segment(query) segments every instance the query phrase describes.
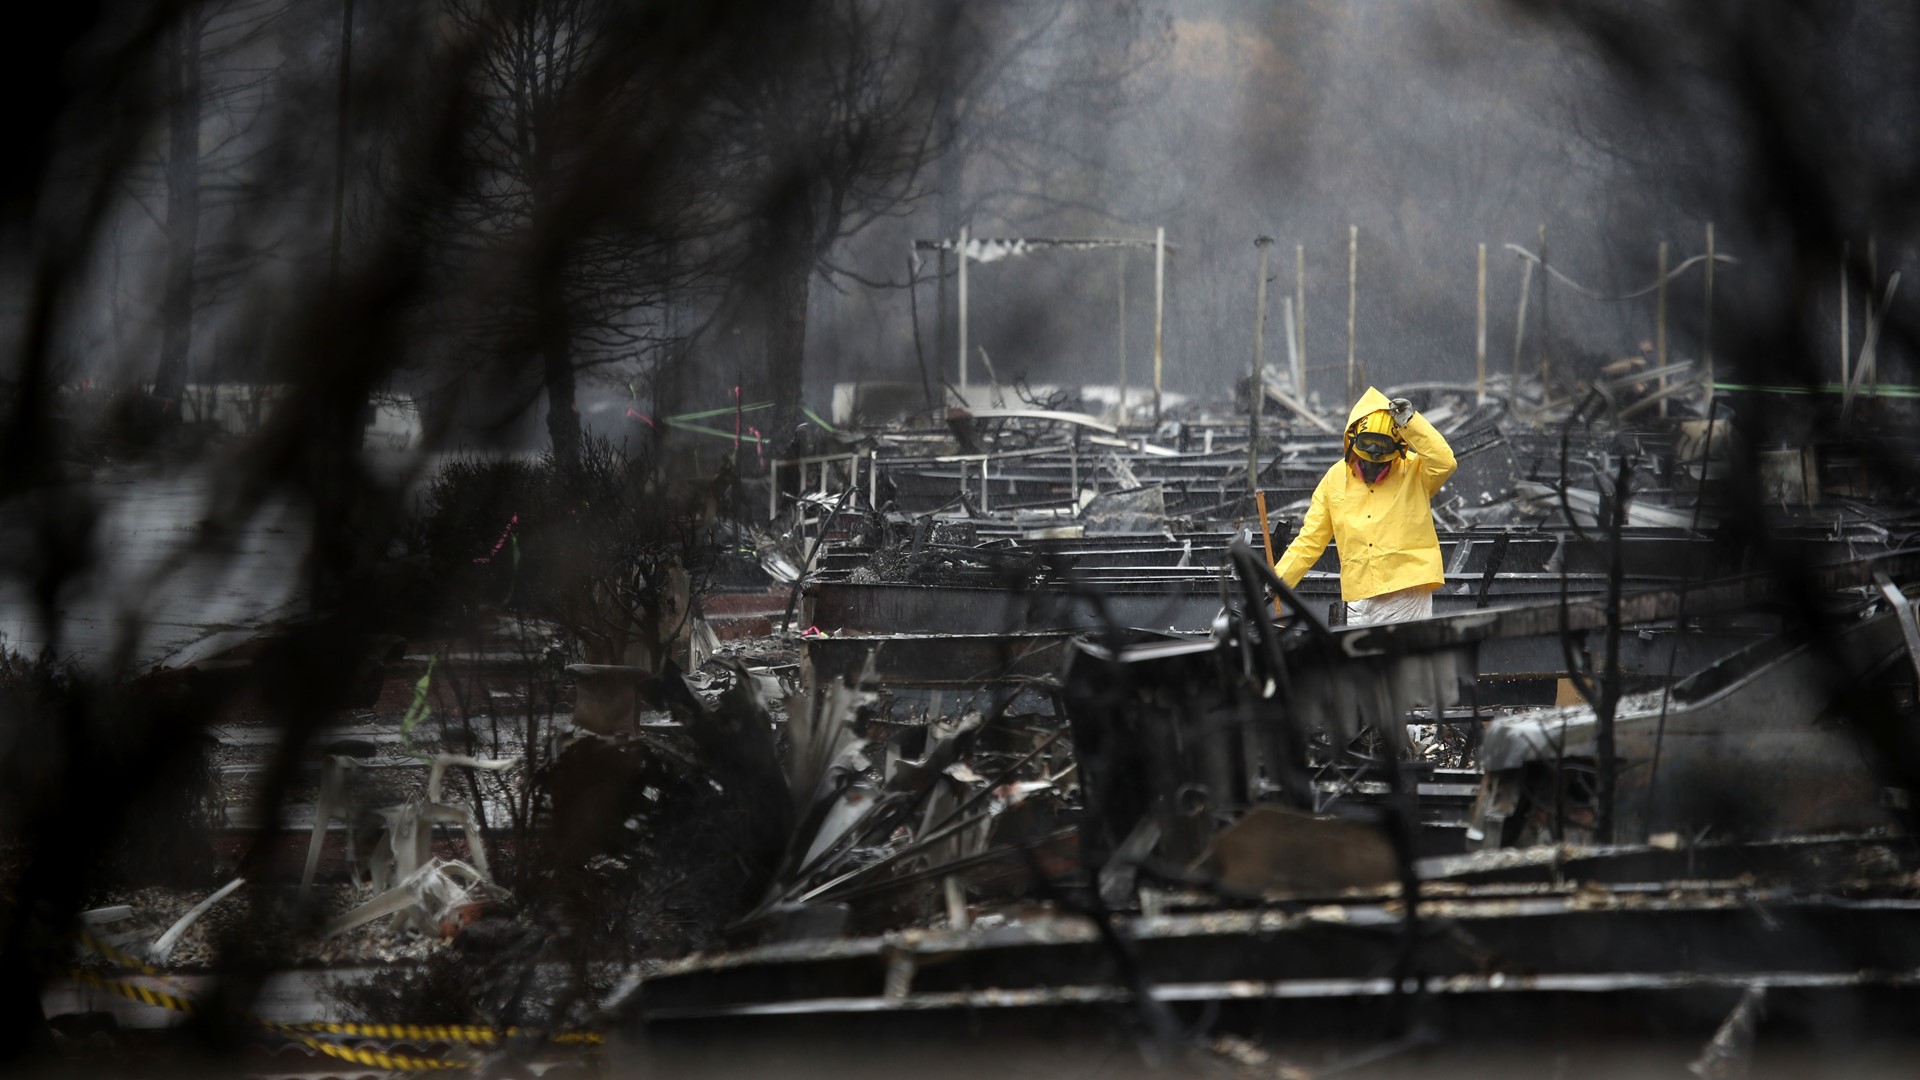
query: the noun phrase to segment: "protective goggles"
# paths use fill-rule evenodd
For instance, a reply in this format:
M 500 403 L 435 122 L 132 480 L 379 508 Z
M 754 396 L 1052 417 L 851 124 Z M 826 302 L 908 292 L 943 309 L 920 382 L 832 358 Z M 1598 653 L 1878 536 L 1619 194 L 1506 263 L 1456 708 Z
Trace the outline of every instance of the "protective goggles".
M 1359 431 L 1352 436 L 1351 447 L 1356 456 L 1376 463 L 1389 461 L 1401 455 L 1403 444 L 1388 434 L 1371 431 Z

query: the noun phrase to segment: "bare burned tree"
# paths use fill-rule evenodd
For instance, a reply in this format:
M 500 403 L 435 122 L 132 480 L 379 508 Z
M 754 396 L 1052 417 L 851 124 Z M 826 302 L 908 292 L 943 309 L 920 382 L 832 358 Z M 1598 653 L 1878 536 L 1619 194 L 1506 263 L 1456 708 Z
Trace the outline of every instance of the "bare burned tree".
M 170 30 L 165 56 L 166 141 L 164 158 L 135 171 L 129 179 L 130 196 L 147 209 L 139 189 L 152 186 L 143 173 L 155 174 L 164 191 L 164 219 L 147 212 L 159 230 L 165 265 L 163 292 L 159 305 L 160 343 L 151 392 L 163 420 L 177 420 L 190 371 L 196 317 L 230 292 L 234 283 L 257 263 L 263 250 L 249 243 L 223 242 L 209 249 L 203 238 L 203 218 L 211 211 L 219 225 L 230 219 L 235 203 L 265 196 L 249 181 L 251 171 L 266 151 L 253 140 L 254 128 L 269 105 L 274 66 L 270 39 L 287 10 L 276 0 L 234 0 L 225 3 L 188 4 Z
M 925 195 L 924 170 L 939 148 L 933 118 L 940 90 L 933 61 L 939 43 L 926 12 L 917 5 L 884 5 L 861 0 L 825 0 L 792 6 L 755 33 L 753 47 L 767 59 L 766 70 L 745 72 L 718 97 L 712 121 L 726 136 L 722 149 L 734 177 L 748 255 L 741 270 L 743 306 L 758 325 L 763 342 L 766 379 L 777 408 L 772 430 L 779 446 L 801 404 L 811 284 L 834 246 L 880 220 L 908 212 Z
M 622 155 L 663 137 L 676 120 L 643 69 L 628 69 L 620 50 L 631 47 L 628 29 L 649 17 L 648 9 L 601 0 L 449 0 L 440 6 L 456 47 L 442 52 L 441 64 L 470 64 L 468 105 L 460 120 L 457 182 L 411 227 L 422 248 L 430 252 L 446 299 L 433 305 L 429 333 L 455 352 L 453 379 L 466 377 L 471 355 L 490 356 L 502 381 L 513 390 L 506 409 L 516 413 L 544 393 L 547 431 L 557 460 L 577 461 L 582 438 L 575 387 L 581 371 L 646 358 L 667 343 L 658 308 L 671 289 L 690 290 L 703 278 L 693 254 L 704 230 L 708 184 L 693 182 L 698 157 L 648 162 L 652 183 L 646 199 L 616 199 L 625 157 L 608 158 L 607 147 Z M 582 191 L 593 192 L 591 206 L 574 201 Z

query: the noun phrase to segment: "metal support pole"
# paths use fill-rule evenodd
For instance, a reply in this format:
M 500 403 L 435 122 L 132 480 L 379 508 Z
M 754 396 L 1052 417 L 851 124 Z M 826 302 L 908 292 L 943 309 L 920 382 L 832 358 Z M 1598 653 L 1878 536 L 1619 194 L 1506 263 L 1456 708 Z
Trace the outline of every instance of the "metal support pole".
M 1487 310 L 1486 299 L 1486 243 L 1479 243 L 1477 251 L 1476 321 L 1476 377 L 1477 403 L 1484 403 L 1486 399 Z
M 1165 227 L 1157 227 L 1155 242 L 1155 313 L 1154 346 L 1154 422 L 1157 428 L 1161 418 L 1162 406 L 1162 387 L 1165 257 Z
M 1307 388 L 1305 381 L 1306 359 L 1306 345 L 1304 245 L 1296 244 L 1296 285 L 1293 312 L 1295 323 L 1295 335 L 1298 341 L 1297 352 L 1294 357 L 1294 370 L 1297 395 L 1302 402 L 1306 402 Z
M 939 400 L 944 405 L 949 397 L 944 389 L 945 377 L 937 375 L 939 355 L 946 352 L 949 344 L 948 293 L 947 275 L 948 253 L 943 246 L 938 252 L 938 260 L 936 284 L 936 333 L 934 371 L 943 388 Z M 930 409 L 934 403 L 929 402 Z
M 1862 349 L 1859 366 L 1870 395 L 1877 395 L 1878 372 L 1877 367 L 1877 345 L 1875 300 L 1879 291 L 1876 238 L 1870 234 L 1868 238 L 1867 256 L 1869 276 L 1864 295 Z
M 1513 352 L 1513 394 L 1518 395 L 1522 374 L 1522 361 L 1527 312 L 1535 263 L 1531 260 L 1524 260 L 1520 294 L 1516 316 Z
M 1712 343 L 1713 319 L 1713 295 L 1715 264 L 1715 228 L 1713 222 L 1707 222 L 1705 230 L 1706 261 L 1704 266 L 1702 351 L 1705 385 L 1705 400 L 1701 414 L 1711 422 L 1715 379 Z
M 1283 327 L 1286 332 L 1289 357 L 1289 367 L 1292 374 L 1294 391 L 1297 399 L 1304 403 L 1306 397 L 1303 367 L 1301 356 L 1296 346 L 1296 331 L 1294 299 L 1286 296 L 1283 300 Z
M 1355 336 L 1357 301 L 1357 225 L 1349 225 L 1349 247 L 1348 276 L 1349 294 L 1347 310 L 1346 398 L 1349 403 L 1356 398 L 1355 377 Z
M 1540 303 L 1541 323 L 1539 353 L 1539 364 L 1542 387 L 1542 404 L 1550 400 L 1550 339 L 1551 331 L 1549 298 L 1551 277 L 1548 251 L 1546 225 L 1540 223 L 1538 230 L 1541 277 L 1541 299 Z
M 958 371 L 959 387 L 963 395 L 968 384 L 968 258 L 967 254 L 969 230 L 963 225 L 959 233 L 957 281 L 957 305 Z
M 1663 240 L 1658 247 L 1658 265 L 1656 317 L 1656 367 L 1662 371 L 1658 379 L 1657 391 L 1661 396 L 1658 405 L 1658 415 L 1664 419 L 1667 415 L 1667 402 L 1664 395 L 1668 385 L 1668 378 L 1664 371 L 1667 364 L 1667 296 L 1668 286 L 1669 244 Z
M 1839 335 L 1840 363 L 1840 379 L 1843 390 L 1850 397 L 1851 375 L 1850 334 L 1850 288 L 1849 277 L 1850 243 L 1844 243 L 1840 272 L 1839 294 L 1840 312 Z
M 1078 471 L 1078 452 L 1079 434 L 1077 428 L 1070 444 L 1070 493 L 1068 503 L 1070 508 L 1077 512 L 1079 500 Z
M 1118 264 L 1118 348 L 1117 383 L 1118 393 L 1115 422 L 1117 427 L 1123 427 L 1125 422 L 1127 379 L 1126 316 L 1126 248 L 1117 248 Z
M 1270 248 L 1273 242 L 1270 237 L 1261 236 L 1254 240 L 1259 253 L 1256 294 L 1256 316 L 1254 332 L 1254 346 L 1249 386 L 1249 418 L 1248 479 L 1250 492 L 1258 492 L 1258 462 L 1261 418 L 1264 401 L 1264 323 L 1266 311 L 1267 280 Z
M 770 459 L 768 471 L 769 490 L 768 509 L 768 521 L 770 525 L 777 517 L 778 509 L 778 471 L 780 463 L 777 459 Z

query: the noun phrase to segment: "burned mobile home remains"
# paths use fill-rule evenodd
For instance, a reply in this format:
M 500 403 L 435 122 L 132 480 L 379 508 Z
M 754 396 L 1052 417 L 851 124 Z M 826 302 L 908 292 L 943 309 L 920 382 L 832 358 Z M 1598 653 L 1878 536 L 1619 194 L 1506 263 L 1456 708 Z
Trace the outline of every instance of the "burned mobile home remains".
M 1432 508 L 1446 578 L 1430 618 L 1362 626 L 1345 619 L 1334 549 L 1291 588 L 1273 566 L 1341 445 L 1337 420 L 1266 372 L 1275 393 L 1231 401 L 1100 407 L 1065 391 L 1017 387 L 1019 406 L 962 404 L 875 421 L 845 408 L 804 453 L 732 482 L 743 517 L 700 524 L 695 549 L 632 542 L 639 518 L 613 521 L 614 549 L 565 549 L 588 569 L 563 584 L 520 570 L 518 517 L 471 563 L 488 589 L 554 590 L 589 613 L 576 627 L 498 610 L 464 631 L 376 640 L 276 797 L 278 729 L 228 705 L 213 726 L 214 846 L 237 872 L 220 890 L 133 893 L 88 912 L 94 963 L 48 985 L 47 1010 L 163 1029 L 215 973 L 162 968 L 206 962 L 214 935 L 287 905 L 314 913 L 294 955 L 318 974 L 274 973 L 247 1019 L 286 1046 L 283 1072 L 344 1051 L 443 1063 L 471 1058 L 435 1027 L 396 1043 L 376 1021 L 417 1006 L 381 970 L 396 959 L 462 982 L 453 958 L 504 950 L 519 922 L 623 927 L 654 942 L 643 955 L 530 956 L 522 967 L 580 987 L 535 1059 L 561 1063 L 590 1035 L 637 1063 L 698 1071 L 717 1035 L 746 1057 L 817 1044 L 826 1061 L 855 1041 L 1054 1034 L 1083 1051 L 1124 1030 L 1206 1059 L 1347 1067 L 1384 1047 L 1480 1049 L 1629 1031 L 1707 1056 L 1769 1039 L 1867 1037 L 1920 1004 L 1910 813 L 1920 655 L 1920 515 L 1846 444 L 1750 449 L 1724 418 L 1652 417 L 1605 374 L 1556 399 L 1529 382 L 1397 387 L 1453 445 L 1459 468 Z M 140 694 L 188 703 L 270 664 L 297 629 L 216 643 L 137 682 Z M 1682 363 L 1668 375 L 1704 402 L 1705 382 Z M 344 1041 L 310 1045 L 344 1013 Z M 1724 481 L 1745 469 L 1759 498 Z
M 1919 522 L 1905 493 L 1871 486 L 1846 445 L 1748 449 L 1724 419 L 1656 421 L 1603 376 L 1574 399 L 1544 402 L 1537 385 L 1405 387 L 1455 446 L 1461 468 L 1434 510 L 1447 576 L 1429 621 L 1343 626 L 1333 551 L 1293 590 L 1269 565 L 1341 444 L 1323 417 L 1292 396 L 1250 444 L 1245 410 L 1180 404 L 1154 424 L 1093 417 L 1062 396 L 839 432 L 840 451 L 779 465 L 773 493 L 808 695 L 793 750 L 841 782 L 818 786 L 768 901 L 737 928 L 736 946 L 675 961 L 639 982 L 624 1007 L 658 1054 L 723 1029 L 804 1043 L 852 1028 L 936 1036 L 951 1015 L 980 1032 L 1100 1031 L 1118 1012 L 1323 1049 L 1418 1030 L 1492 1041 L 1571 1039 L 1607 1026 L 1701 1042 L 1764 1011 L 1770 1031 L 1809 1038 L 1840 1015 L 1861 1034 L 1913 1007 L 1920 967 L 1905 930 L 1920 909 L 1908 823 L 1920 634 L 1908 593 L 1920 582 Z M 1765 495 L 1743 504 L 1717 480 L 1750 469 Z M 1701 399 L 1700 379 L 1684 364 L 1665 374 Z

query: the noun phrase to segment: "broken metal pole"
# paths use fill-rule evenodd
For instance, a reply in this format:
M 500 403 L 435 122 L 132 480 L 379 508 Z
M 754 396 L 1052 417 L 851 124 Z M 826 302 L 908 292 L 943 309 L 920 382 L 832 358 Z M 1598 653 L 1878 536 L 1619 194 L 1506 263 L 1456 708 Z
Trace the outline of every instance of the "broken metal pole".
M 239 889 L 245 882 L 244 877 L 237 877 L 195 906 L 178 920 L 148 948 L 148 959 L 156 964 L 164 964 L 187 930 L 213 907 Z
M 1165 258 L 1166 251 L 1164 227 L 1157 227 L 1155 241 L 1155 311 L 1154 334 L 1154 422 L 1157 427 L 1161 419 L 1162 403 L 1163 334 L 1164 310 Z
M 315 821 L 303 870 L 300 891 L 303 896 L 310 888 L 315 878 L 328 826 L 342 800 L 343 771 L 356 765 L 353 758 L 339 755 L 327 755 L 323 760 L 321 785 L 315 804 Z
M 1302 356 L 1296 342 L 1296 323 L 1295 304 L 1292 297 L 1283 298 L 1283 324 L 1287 337 L 1289 367 L 1292 378 L 1292 389 L 1295 396 L 1302 401 L 1306 399 L 1305 382 Z
M 1874 573 L 1874 582 L 1890 605 L 1899 624 L 1910 661 L 1914 668 L 1916 675 L 1920 677 L 1920 625 L 1909 601 L 1902 591 L 1884 571 Z
M 1764 985 L 1754 984 L 1747 987 L 1736 1005 L 1697 1059 L 1687 1066 L 1688 1072 L 1702 1080 L 1740 1080 L 1748 1075 L 1755 1034 L 1764 1015 L 1767 990 Z
M 948 928 L 955 930 L 967 930 L 971 926 L 969 910 L 967 906 L 964 881 L 958 875 L 948 874 L 942 878 L 943 895 L 947 914 Z
M 968 384 L 968 228 L 962 225 L 958 242 L 957 297 L 958 379 L 963 395 Z
M 1875 314 L 1874 297 L 1870 286 L 1865 292 L 1865 329 L 1852 382 L 1843 389 L 1843 417 L 1849 415 L 1853 399 L 1863 388 L 1871 395 L 1877 392 L 1877 362 L 1878 338 L 1903 275 L 1896 271 L 1888 280 L 1879 311 Z

